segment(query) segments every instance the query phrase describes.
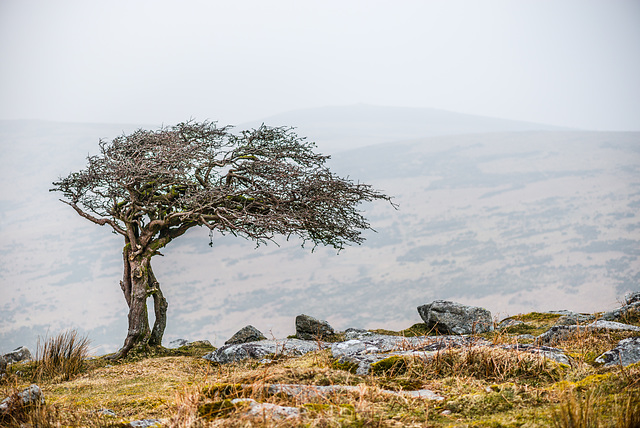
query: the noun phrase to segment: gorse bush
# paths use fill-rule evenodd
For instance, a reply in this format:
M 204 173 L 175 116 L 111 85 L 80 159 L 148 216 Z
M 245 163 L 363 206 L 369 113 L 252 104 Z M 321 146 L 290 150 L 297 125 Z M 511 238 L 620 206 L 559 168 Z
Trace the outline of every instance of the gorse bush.
M 60 380 L 68 380 L 81 372 L 84 366 L 84 362 L 88 355 L 89 350 L 90 340 L 84 336 L 80 336 L 76 330 L 69 330 L 49 339 L 45 339 L 43 343 L 39 341 L 37 346 L 36 359 L 33 372 L 34 380 L 60 378 Z

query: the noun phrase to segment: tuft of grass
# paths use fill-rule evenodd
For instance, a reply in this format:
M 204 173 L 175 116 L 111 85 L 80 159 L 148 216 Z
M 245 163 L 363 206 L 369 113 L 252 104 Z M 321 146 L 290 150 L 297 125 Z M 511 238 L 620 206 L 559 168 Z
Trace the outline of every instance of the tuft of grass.
M 39 381 L 46 379 L 58 379 L 64 381 L 68 380 L 76 376 L 82 372 L 85 366 L 85 361 L 88 357 L 90 341 L 86 336 L 80 336 L 76 330 L 70 330 L 48 339 L 43 342 L 38 341 L 35 362 L 33 365 L 33 381 Z
M 593 397 L 591 393 L 584 394 L 584 397 L 579 397 L 574 390 L 567 390 L 557 410 L 553 411 L 553 420 L 555 428 L 597 428 L 601 425 L 595 412 L 593 406 Z

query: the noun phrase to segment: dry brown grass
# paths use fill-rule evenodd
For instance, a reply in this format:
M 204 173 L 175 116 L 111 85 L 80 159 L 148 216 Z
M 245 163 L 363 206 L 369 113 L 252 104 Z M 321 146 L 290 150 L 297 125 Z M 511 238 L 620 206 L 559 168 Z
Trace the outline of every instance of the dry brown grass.
M 363 427 L 449 427 L 453 426 L 530 427 L 569 426 L 637 427 L 640 401 L 640 363 L 623 369 L 601 367 L 593 363 L 592 353 L 609 349 L 628 333 L 580 333 L 564 340 L 561 344 L 574 358 L 571 366 L 563 366 L 537 355 L 494 347 L 478 348 L 470 347 L 440 352 L 430 359 L 391 357 L 376 367 L 370 375 L 362 376 L 337 368 L 328 350 L 312 353 L 299 357 L 280 357 L 268 364 L 246 361 L 225 365 L 212 365 L 197 353 L 185 350 L 181 355 L 165 356 L 169 351 L 155 353 L 152 358 L 141 356 L 115 364 L 100 358 L 88 361 L 84 372 L 64 382 L 60 377 L 44 379 L 41 385 L 48 403 L 25 415 L 21 423 L 26 426 L 116 426 L 125 421 L 152 418 L 162 419 L 165 427 L 188 428 L 223 427 L 340 427 L 344 426 Z M 349 385 L 358 387 L 351 391 L 344 390 L 313 399 L 269 393 L 265 387 L 272 384 L 326 385 Z M 300 409 L 300 417 L 296 419 L 277 419 L 265 414 L 254 417 L 247 415 L 248 404 L 231 404 L 235 397 L 251 398 L 260 402 Z M 427 388 L 445 397 L 445 401 L 431 401 L 389 394 L 382 390 L 400 391 Z M 17 376 L 13 373 L 14 384 L 3 388 L 15 391 L 30 383 L 30 376 Z M 97 414 L 100 409 L 110 409 L 118 415 L 114 418 Z M 515 340 L 507 333 L 495 339 L 502 344 Z M 19 365 L 11 371 L 27 368 Z
M 51 338 L 46 339 L 42 341 L 38 340 L 35 362 L 33 366 L 33 377 L 34 381 L 40 381 L 44 379 L 51 379 L 58 378 L 61 380 L 68 380 L 82 372 L 85 365 L 85 361 L 89 353 L 90 340 L 86 337 L 80 336 L 76 330 L 69 330 Z

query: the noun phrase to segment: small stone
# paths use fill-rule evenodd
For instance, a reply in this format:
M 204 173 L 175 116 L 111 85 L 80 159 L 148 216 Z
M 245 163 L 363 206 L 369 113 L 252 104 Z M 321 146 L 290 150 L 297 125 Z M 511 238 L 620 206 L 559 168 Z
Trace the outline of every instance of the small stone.
M 5 398 L 0 404 L 0 415 L 5 414 L 15 408 L 26 407 L 37 403 L 44 404 L 45 400 L 42 391 L 38 385 L 34 384 L 19 393 Z
M 3 355 L 7 363 L 10 364 L 14 363 L 33 359 L 31 354 L 28 348 L 24 346 L 17 348 L 11 352 Z
M 176 349 L 190 344 L 190 342 L 185 339 L 176 339 L 174 340 L 170 341 L 166 348 L 172 349 Z
M 140 420 L 132 421 L 126 424 L 125 427 L 138 428 L 140 428 L 161 427 L 161 421 L 157 419 L 143 419 L 145 420 Z
M 595 361 L 600 364 L 604 364 L 606 366 L 620 365 L 624 367 L 638 362 L 640 361 L 640 337 L 634 337 L 622 340 L 621 340 L 614 349 L 608 351 L 597 357 Z
M 635 291 L 637 292 L 632 292 L 625 295 L 625 301 L 626 305 L 631 305 L 631 304 L 636 302 L 640 302 L 640 291 Z
M 276 420 L 283 419 L 289 419 L 298 418 L 300 415 L 300 409 L 293 407 L 281 406 L 269 403 L 260 403 L 250 398 L 239 398 L 231 400 L 232 404 L 245 403 L 249 404 L 249 410 L 247 411 L 247 415 L 255 417 L 269 417 Z
M 307 315 L 302 314 L 297 316 L 295 321 L 296 331 L 296 338 L 303 340 L 324 340 L 336 334 L 334 330 L 327 321 L 317 319 Z
M 362 329 L 353 328 L 349 328 L 345 330 L 345 341 L 351 340 L 354 339 L 361 339 L 368 336 L 372 336 L 373 334 L 372 332 Z
M 237 332 L 229 339 L 225 343 L 225 345 L 253 342 L 259 341 L 267 339 L 260 331 L 251 325 L 248 325 L 243 328 Z
M 443 334 L 451 334 L 466 335 L 493 331 L 493 323 L 490 311 L 479 307 L 469 306 L 454 302 L 441 300 L 437 300 L 417 308 L 419 314 L 429 329 L 434 329 Z

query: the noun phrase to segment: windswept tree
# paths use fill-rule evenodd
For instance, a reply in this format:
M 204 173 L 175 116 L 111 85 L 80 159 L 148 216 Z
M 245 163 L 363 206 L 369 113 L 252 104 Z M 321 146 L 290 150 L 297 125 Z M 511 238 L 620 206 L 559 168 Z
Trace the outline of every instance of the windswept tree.
M 225 234 L 229 233 L 256 241 L 258 245 L 274 240 L 277 235 L 298 236 L 305 243 L 328 245 L 340 250 L 347 244 L 363 242 L 362 231 L 371 227 L 358 209 L 361 202 L 381 199 L 390 201 L 390 197 L 375 190 L 369 185 L 351 181 L 333 174 L 324 163 L 329 157 L 314 153 L 314 145 L 299 137 L 289 128 L 263 127 L 233 135 L 228 127 L 218 128 L 215 123 L 190 121 L 155 131 L 142 130 L 99 143 L 100 154 L 88 157 L 87 167 L 55 182 L 52 191 L 60 191 L 65 196 L 61 201 L 69 205 L 82 217 L 99 225 L 107 225 L 124 238 L 123 260 L 124 272 L 120 285 L 129 308 L 127 337 L 115 358 L 123 357 L 136 345 L 160 346 L 166 324 L 167 303 L 151 267 L 151 260 L 161 249 L 193 227 L 200 226 Z M 146 302 L 153 297 L 155 316 L 154 326 L 150 328 Z

